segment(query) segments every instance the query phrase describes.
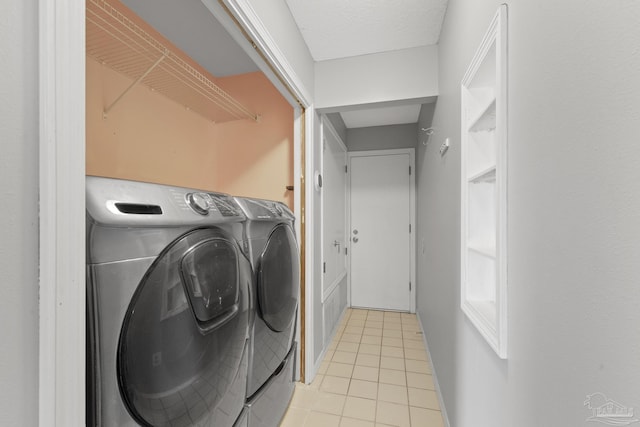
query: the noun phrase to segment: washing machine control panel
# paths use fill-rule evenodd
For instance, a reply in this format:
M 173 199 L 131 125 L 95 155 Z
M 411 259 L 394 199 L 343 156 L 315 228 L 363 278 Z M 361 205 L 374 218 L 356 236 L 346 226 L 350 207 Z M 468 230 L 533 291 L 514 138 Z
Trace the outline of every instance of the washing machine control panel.
M 223 217 L 240 215 L 239 209 L 231 197 L 226 195 L 201 192 L 186 193 L 186 201 L 189 207 L 195 212 L 204 216 L 208 215 L 210 211 L 218 211 Z
M 207 193 L 195 192 L 197 193 L 188 193 L 186 196 L 187 203 L 190 208 L 195 212 L 201 215 L 208 215 L 211 198 Z

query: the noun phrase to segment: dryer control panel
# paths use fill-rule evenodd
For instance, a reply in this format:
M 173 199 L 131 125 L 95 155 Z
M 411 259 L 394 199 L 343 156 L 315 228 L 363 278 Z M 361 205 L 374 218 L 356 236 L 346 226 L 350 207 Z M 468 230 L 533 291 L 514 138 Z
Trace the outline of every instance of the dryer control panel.
M 280 202 L 268 200 L 244 198 L 236 198 L 236 200 L 249 219 L 256 220 L 268 220 L 282 218 L 293 221 L 294 215 L 286 205 Z

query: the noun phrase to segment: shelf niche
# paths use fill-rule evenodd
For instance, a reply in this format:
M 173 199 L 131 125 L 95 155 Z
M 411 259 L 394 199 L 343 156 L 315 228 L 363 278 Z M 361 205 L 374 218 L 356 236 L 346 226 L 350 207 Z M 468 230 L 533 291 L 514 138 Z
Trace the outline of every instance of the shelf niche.
M 506 203 L 507 155 L 507 79 L 507 5 L 501 5 L 487 31 L 461 82 L 461 188 L 461 309 L 501 359 L 507 359 L 507 301 L 506 297 L 507 281 L 507 207 Z
M 142 84 L 178 103 L 209 120 L 218 123 L 244 119 L 259 121 L 259 117 L 214 83 L 215 78 L 120 2 L 114 2 L 115 6 L 103 0 L 86 0 L 86 49 L 87 55 L 102 64 L 132 79 L 133 83 L 123 90 L 122 94 L 105 106 L 104 117 L 120 102 L 126 102 L 125 96 L 136 84 Z

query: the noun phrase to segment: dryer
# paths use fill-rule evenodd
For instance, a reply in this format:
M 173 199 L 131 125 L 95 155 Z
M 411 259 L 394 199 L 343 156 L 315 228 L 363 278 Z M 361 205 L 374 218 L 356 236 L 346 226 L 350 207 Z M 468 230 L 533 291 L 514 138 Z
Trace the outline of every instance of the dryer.
M 227 195 L 146 183 L 87 176 L 86 185 L 87 234 L 87 426 L 232 426 L 241 415 L 245 396 L 248 364 L 248 339 L 250 316 L 250 288 L 253 278 L 250 262 L 241 245 L 245 216 L 234 200 Z
M 294 216 L 287 206 L 279 202 L 246 198 L 235 198 L 247 217 L 244 230 L 245 248 L 249 254 L 254 271 L 254 276 L 252 297 L 254 305 L 253 316 L 250 329 L 249 367 L 247 389 L 248 426 L 253 427 L 274 427 L 278 425 L 286 411 L 294 389 L 294 371 L 296 348 L 294 340 L 300 282 L 299 274 L 299 256 L 294 227 Z

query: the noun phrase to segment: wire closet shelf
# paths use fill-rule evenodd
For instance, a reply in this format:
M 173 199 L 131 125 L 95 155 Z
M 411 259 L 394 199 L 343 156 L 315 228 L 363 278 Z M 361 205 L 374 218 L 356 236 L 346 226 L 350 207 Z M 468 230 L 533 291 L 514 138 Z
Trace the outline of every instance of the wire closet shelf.
M 215 123 L 244 119 L 259 121 L 259 116 L 248 109 L 214 83 L 205 70 L 183 53 L 168 43 L 161 42 L 164 38 L 151 27 L 123 6 L 115 7 L 103 0 L 86 0 L 86 47 L 87 55 L 104 65 L 134 80 L 132 84 L 104 110 L 105 117 L 134 86 L 141 83 Z

